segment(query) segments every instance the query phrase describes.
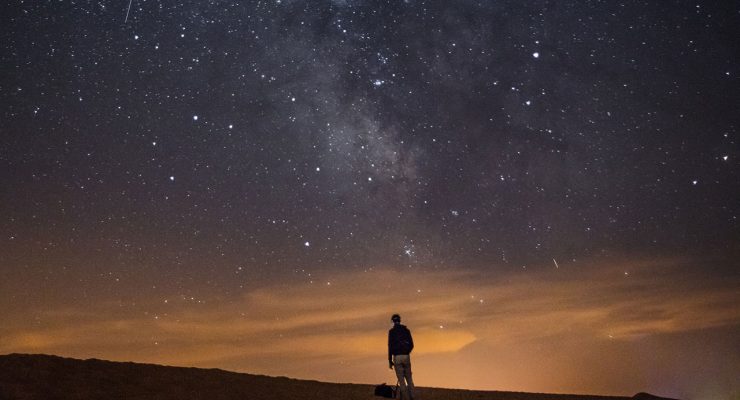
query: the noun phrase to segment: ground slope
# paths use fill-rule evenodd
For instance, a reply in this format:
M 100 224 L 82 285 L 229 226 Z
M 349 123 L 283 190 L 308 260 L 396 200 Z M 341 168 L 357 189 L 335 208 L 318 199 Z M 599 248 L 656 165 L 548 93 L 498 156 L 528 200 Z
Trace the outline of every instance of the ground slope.
M 304 399 L 308 400 L 329 399 L 359 400 L 382 399 L 373 396 L 373 385 L 341 384 L 245 374 L 213 369 L 186 368 L 124 362 L 113 362 L 94 359 L 81 360 L 44 355 L 11 354 L 0 356 L 0 400 L 11 399 L 42 399 L 46 400 L 63 399 L 155 399 L 159 400 L 206 399 L 210 400 L 231 399 Z M 428 388 L 417 388 L 417 397 L 421 400 L 457 400 L 468 399 L 491 400 L 620 400 L 628 398 L 619 397 L 541 394 L 508 392 L 474 391 Z

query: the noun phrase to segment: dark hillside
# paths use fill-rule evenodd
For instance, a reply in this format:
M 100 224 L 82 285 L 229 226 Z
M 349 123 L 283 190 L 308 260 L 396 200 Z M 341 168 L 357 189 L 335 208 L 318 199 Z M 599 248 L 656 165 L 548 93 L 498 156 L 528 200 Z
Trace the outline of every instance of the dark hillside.
M 44 355 L 9 354 L 0 357 L 0 399 L 141 399 L 173 400 L 192 399 L 207 399 L 211 400 L 228 399 L 308 399 L 349 399 L 366 400 L 375 399 L 372 385 L 327 383 L 278 377 L 272 377 L 231 372 L 217 369 L 184 368 L 126 362 L 115 362 L 93 359 L 81 360 Z M 422 400 L 453 400 L 470 399 L 493 400 L 619 400 L 628 398 L 600 396 L 564 395 L 423 388 L 418 388 L 417 397 Z

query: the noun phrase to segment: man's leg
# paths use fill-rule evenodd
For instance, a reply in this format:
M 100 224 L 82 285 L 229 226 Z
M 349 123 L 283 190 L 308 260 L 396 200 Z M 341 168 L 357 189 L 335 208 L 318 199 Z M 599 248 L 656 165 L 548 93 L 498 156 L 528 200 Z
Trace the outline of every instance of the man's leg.
M 400 399 L 413 400 L 413 382 L 411 377 L 410 360 L 410 355 L 398 355 L 394 357 L 395 369 L 399 384 L 399 391 L 401 394 Z
M 405 368 L 401 356 L 394 356 L 394 368 L 397 378 L 399 386 L 399 394 L 398 399 L 405 399 L 406 387 L 405 378 L 404 380 L 405 372 Z
M 405 361 L 403 370 L 405 379 L 406 380 L 407 390 L 409 400 L 413 400 L 414 396 L 414 386 L 412 378 L 411 364 L 410 360 L 410 356 L 407 356 Z

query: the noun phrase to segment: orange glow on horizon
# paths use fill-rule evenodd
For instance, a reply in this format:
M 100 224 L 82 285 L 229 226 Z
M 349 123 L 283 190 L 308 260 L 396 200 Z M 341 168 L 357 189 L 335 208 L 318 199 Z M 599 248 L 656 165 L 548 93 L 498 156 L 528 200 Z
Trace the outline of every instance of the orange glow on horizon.
M 40 313 L 42 325 L 26 324 L 16 313 L 2 329 L 0 352 L 46 353 L 83 358 L 98 358 L 186 366 L 215 367 L 253 373 L 344 382 L 371 383 L 389 380 L 385 343 L 389 315 L 398 311 L 415 336 L 416 348 L 412 357 L 418 385 L 474 389 L 611 394 L 627 395 L 646 386 L 644 369 L 682 361 L 672 354 L 679 343 L 691 343 L 696 332 L 726 329 L 740 325 L 740 292 L 720 282 L 705 282 L 689 279 L 664 286 L 661 277 L 670 272 L 676 260 L 659 260 L 654 262 L 630 263 L 627 277 L 623 263 L 591 269 L 587 265 L 497 276 L 485 276 L 449 271 L 420 274 L 383 269 L 331 277 L 331 286 L 299 282 L 255 289 L 236 299 L 197 304 L 181 298 L 151 299 L 146 314 L 111 302 L 86 309 L 68 305 Z M 660 342 L 668 337 L 673 345 L 659 346 L 656 355 L 640 354 L 641 342 Z

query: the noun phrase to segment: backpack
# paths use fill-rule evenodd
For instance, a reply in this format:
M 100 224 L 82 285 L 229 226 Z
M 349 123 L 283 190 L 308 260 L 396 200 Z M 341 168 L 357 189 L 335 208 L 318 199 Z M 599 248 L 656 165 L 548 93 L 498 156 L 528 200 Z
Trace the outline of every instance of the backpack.
M 388 398 L 395 398 L 398 390 L 398 384 L 394 387 L 389 386 L 384 383 L 383 384 L 377 385 L 374 392 L 375 396 L 378 396 Z

